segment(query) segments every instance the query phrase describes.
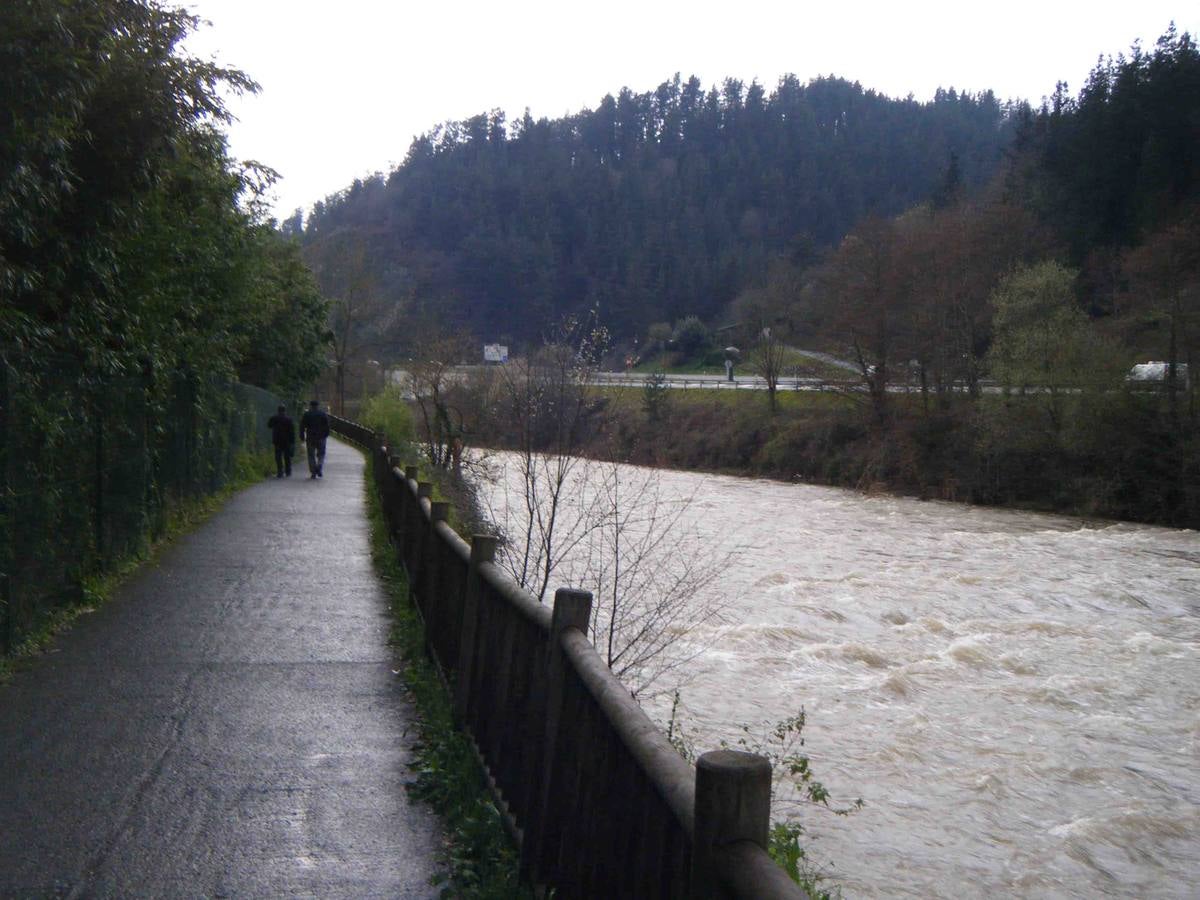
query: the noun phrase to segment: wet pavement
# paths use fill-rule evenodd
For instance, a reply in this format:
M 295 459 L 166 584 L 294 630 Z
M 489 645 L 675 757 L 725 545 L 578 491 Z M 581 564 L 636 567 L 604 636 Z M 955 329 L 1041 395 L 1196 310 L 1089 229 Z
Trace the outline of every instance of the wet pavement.
M 364 463 L 360 453 L 330 439 L 324 479 L 309 480 L 302 453 L 291 479 L 269 480 L 235 496 L 219 513 L 128 582 L 108 605 L 83 618 L 44 655 L 0 690 L 0 897 L 430 897 L 440 828 L 433 814 L 406 797 L 412 712 L 395 674 L 387 637 L 386 598 L 371 568 L 363 495 Z

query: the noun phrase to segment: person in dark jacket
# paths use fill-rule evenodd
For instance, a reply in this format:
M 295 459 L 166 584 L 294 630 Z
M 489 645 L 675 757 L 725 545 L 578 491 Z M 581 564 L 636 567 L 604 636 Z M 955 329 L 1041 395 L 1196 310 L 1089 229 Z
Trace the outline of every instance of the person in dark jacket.
M 281 404 L 277 410 L 277 414 L 268 419 L 267 426 L 272 432 L 272 440 L 277 470 L 277 478 L 290 477 L 292 458 L 294 454 L 296 435 L 294 422 L 286 413 L 285 407 Z
M 307 456 L 310 473 L 310 479 L 323 477 L 323 465 L 326 453 L 326 441 L 330 432 L 329 420 L 326 413 L 320 409 L 317 400 L 312 400 L 309 408 L 302 417 L 300 425 L 300 439 L 307 444 Z

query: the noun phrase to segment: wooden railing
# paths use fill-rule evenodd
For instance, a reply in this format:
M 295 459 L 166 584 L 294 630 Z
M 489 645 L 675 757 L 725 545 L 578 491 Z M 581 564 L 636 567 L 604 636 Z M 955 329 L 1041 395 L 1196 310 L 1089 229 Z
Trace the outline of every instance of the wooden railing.
M 473 740 L 510 831 L 519 846 L 523 873 L 532 884 L 554 887 L 556 896 L 590 898 L 800 898 L 805 895 L 767 855 L 772 770 L 765 758 L 726 749 L 702 755 L 694 766 L 681 757 L 605 664 L 587 638 L 592 595 L 584 591 L 559 589 L 552 610 L 515 584 L 495 562 L 496 538 L 479 534 L 469 545 L 446 524 L 447 504 L 431 500 L 431 484 L 419 481 L 415 465 L 401 469 L 382 438 L 354 422 L 332 417 L 333 431 L 367 449 L 393 544 L 408 574 L 411 595 L 425 623 L 427 647 L 452 692 L 459 723 Z

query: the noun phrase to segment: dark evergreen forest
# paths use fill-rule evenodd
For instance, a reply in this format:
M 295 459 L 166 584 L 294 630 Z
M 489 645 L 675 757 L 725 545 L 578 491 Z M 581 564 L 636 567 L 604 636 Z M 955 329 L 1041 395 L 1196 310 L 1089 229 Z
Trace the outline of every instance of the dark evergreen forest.
M 567 314 L 605 328 L 622 357 L 684 367 L 720 363 L 726 343 L 742 347 L 741 368 L 772 382 L 782 374 L 814 374 L 793 349 L 827 351 L 852 365 L 840 370 L 837 401 L 811 403 L 741 403 L 735 413 L 715 400 L 648 399 L 594 432 L 590 452 L 649 463 L 736 470 L 857 486 L 878 485 L 934 496 L 1192 525 L 1200 521 L 1200 409 L 1196 388 L 1200 355 L 1200 55 L 1191 36 L 1171 28 L 1152 46 L 1101 60 L 1077 93 L 1060 83 L 1039 107 L 942 90 L 930 103 L 890 99 L 839 79 L 783 80 L 773 92 L 731 81 L 707 93 L 693 77 L 639 95 L 628 90 L 570 118 L 507 124 L 498 113 L 449 124 L 418 140 L 396 172 L 359 182 L 315 208 L 302 231 L 306 256 L 333 302 L 339 372 L 365 357 L 458 362 L 484 340 L 505 341 L 530 357 Z M 454 420 L 451 438 L 504 443 L 510 437 L 481 410 Z M 1130 367 L 1152 361 L 1153 381 L 1140 383 Z
M 697 79 L 676 76 L 651 92 L 608 95 L 594 109 L 556 120 L 524 118 L 510 124 L 499 111 L 442 126 L 414 141 L 403 164 L 390 174 L 362 180 L 314 207 L 304 226 L 305 252 L 330 296 L 345 296 L 357 285 L 358 322 L 369 323 L 375 341 L 397 316 L 436 317 L 444 326 L 520 346 L 539 340 L 549 325 L 570 313 L 598 308 L 602 320 L 617 337 L 632 338 L 652 323 L 694 315 L 712 321 L 741 290 L 763 280 L 771 261 L 781 255 L 802 264 L 836 243 L 867 214 L 890 216 L 928 198 L 950 179 L 975 187 L 994 176 L 1025 107 L 1002 103 L 990 92 L 977 96 L 946 89 L 929 102 L 892 99 L 832 76 L 804 83 L 789 75 L 769 93 L 759 84 L 729 80 L 706 91 Z M 298 215 L 284 229 L 299 229 Z

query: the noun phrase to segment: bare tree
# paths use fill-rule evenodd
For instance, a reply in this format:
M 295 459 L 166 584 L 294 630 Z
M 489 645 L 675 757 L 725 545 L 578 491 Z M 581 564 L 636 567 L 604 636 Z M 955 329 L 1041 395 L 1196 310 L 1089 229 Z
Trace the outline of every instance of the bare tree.
M 961 384 L 971 397 L 979 394 L 985 354 L 991 338 L 991 308 L 987 300 L 998 281 L 1023 260 L 1027 260 L 1047 242 L 1029 213 L 1008 203 L 993 191 L 972 202 L 960 201 L 944 209 L 918 209 L 897 221 L 905 236 L 907 252 L 914 264 L 911 269 L 913 284 L 908 347 L 915 362 L 926 409 L 931 391 L 945 409 Z
M 1165 385 L 1171 419 L 1177 426 L 1179 417 L 1178 394 L 1186 390 L 1189 416 L 1196 416 L 1195 390 L 1197 375 L 1197 351 L 1200 345 L 1200 216 L 1166 227 L 1127 256 L 1124 263 L 1131 280 L 1130 305 L 1147 321 L 1156 324 L 1166 340 L 1166 346 L 1160 348 L 1167 361 Z M 1183 377 L 1182 372 L 1188 372 L 1191 377 Z
M 603 426 L 603 409 L 587 377 L 597 357 L 596 332 L 581 335 L 577 328 L 568 328 L 529 360 L 515 360 L 499 372 L 498 410 L 509 419 L 517 438 L 514 452 L 495 461 L 507 467 L 483 493 L 494 522 L 506 538 L 499 559 L 516 581 L 543 601 L 553 580 L 592 590 L 595 601 L 592 640 L 613 670 L 635 695 L 649 691 L 688 657 L 684 636 L 689 629 L 714 619 L 716 605 L 698 596 L 720 566 L 720 556 L 698 542 L 690 545 L 683 534 L 691 498 L 668 500 L 660 490 L 657 472 L 590 460 L 580 454 L 584 436 Z
M 544 598 L 551 583 L 568 584 L 593 592 L 592 642 L 612 670 L 636 697 L 658 693 L 665 679 L 703 648 L 687 638 L 696 628 L 719 621 L 718 601 L 706 591 L 724 565 L 725 557 L 697 535 L 694 494 L 674 495 L 664 488 L 659 470 L 575 457 L 569 463 L 536 453 L 531 461 L 516 453 L 496 455 L 491 462 L 493 481 L 484 487 L 482 498 L 496 527 L 505 536 L 500 563 L 532 592 Z
M 469 351 L 466 341 L 461 337 L 435 333 L 420 341 L 422 355 L 408 364 L 407 375 L 417 411 L 419 436 L 425 454 L 433 466 L 445 469 L 460 468 L 467 431 L 462 392 L 464 376 L 457 368 Z
M 706 592 L 724 564 L 724 557 L 698 538 L 692 519 L 695 493 L 678 497 L 666 496 L 657 470 L 607 463 L 593 467 L 595 501 L 587 506 L 595 519 L 581 542 L 581 552 L 572 555 L 564 569 L 569 581 L 587 586 L 594 594 L 592 642 L 618 677 L 636 697 L 653 693 L 661 686 L 664 677 L 677 671 L 701 649 L 687 640 L 688 633 L 719 618 L 717 605 Z
M 365 326 L 371 325 L 377 334 L 385 330 L 380 321 L 384 303 L 366 257 L 366 246 L 361 236 L 349 230 L 341 229 L 323 237 L 304 252 L 323 292 L 330 300 L 330 329 L 335 371 L 335 389 L 339 414 L 345 414 L 347 372 L 355 360 L 363 361 L 370 345 L 380 343 L 364 339 Z
M 734 301 L 733 312 L 740 323 L 739 328 L 747 342 L 748 350 L 747 363 L 751 371 L 766 381 L 769 402 L 772 412 L 777 411 L 777 392 L 779 381 L 793 355 L 789 342 L 797 332 L 796 323 L 804 285 L 801 271 L 789 262 L 781 261 L 772 266 L 764 288 L 746 290 Z
M 607 346 L 607 334 L 593 317 L 589 320 L 567 319 L 533 356 L 511 362 L 499 371 L 496 406 L 515 436 L 524 514 L 518 537 L 509 532 L 509 546 L 504 554 L 515 581 L 544 600 L 552 570 L 581 536 L 571 527 L 565 530 L 560 511 L 567 498 L 568 483 L 574 470 L 583 464 L 580 450 L 585 434 L 595 427 L 598 409 L 590 376 Z
M 903 233 L 896 221 L 871 218 L 860 225 L 856 232 L 846 237 L 820 275 L 821 293 L 827 324 L 849 351 L 857 367 L 872 408 L 876 425 L 886 428 L 890 413 L 887 387 L 892 368 L 898 360 L 907 359 L 909 328 L 911 324 L 911 277 L 910 260 L 901 243 Z

